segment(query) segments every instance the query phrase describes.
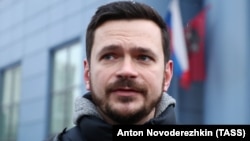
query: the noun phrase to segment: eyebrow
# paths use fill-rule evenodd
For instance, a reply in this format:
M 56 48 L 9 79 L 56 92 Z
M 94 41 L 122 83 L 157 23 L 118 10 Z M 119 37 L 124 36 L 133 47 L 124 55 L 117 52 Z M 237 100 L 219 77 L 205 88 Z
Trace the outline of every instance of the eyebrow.
M 149 55 L 155 58 L 157 55 L 151 50 L 147 48 L 141 47 L 134 47 L 129 50 L 131 53 L 141 53 Z M 118 45 L 107 45 L 109 46 L 104 46 L 100 51 L 98 54 L 98 56 L 99 56 L 106 53 L 107 52 L 113 51 L 122 50 L 122 47 Z
M 98 56 L 99 56 L 107 52 L 108 52 L 120 49 L 121 47 L 118 45 L 107 45 L 109 46 L 105 46 L 99 51 Z
M 150 55 L 150 56 L 155 58 L 157 55 L 151 50 L 147 48 L 141 47 L 134 47 L 136 48 L 132 48 L 131 47 L 130 52 L 134 52 L 139 53 L 137 52 L 145 54 Z

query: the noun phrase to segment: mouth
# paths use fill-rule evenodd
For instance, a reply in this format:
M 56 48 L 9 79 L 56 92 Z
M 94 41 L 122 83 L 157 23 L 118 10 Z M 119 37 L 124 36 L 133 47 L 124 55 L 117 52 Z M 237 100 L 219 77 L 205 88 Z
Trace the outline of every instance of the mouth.
M 128 88 L 119 88 L 114 90 L 113 89 L 112 93 L 119 96 L 132 96 L 140 94 L 140 91 L 134 89 Z

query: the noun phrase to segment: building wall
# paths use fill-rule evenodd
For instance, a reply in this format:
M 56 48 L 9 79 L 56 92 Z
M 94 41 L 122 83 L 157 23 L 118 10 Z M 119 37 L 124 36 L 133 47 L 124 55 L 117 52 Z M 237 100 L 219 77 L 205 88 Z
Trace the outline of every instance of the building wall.
M 98 5 L 108 2 L 108 0 L 25 0 L 20 1 L 16 0 L 4 0 L 0 2 L 0 71 L 5 69 L 18 62 L 21 64 L 22 76 L 21 81 L 20 115 L 18 133 L 18 141 L 31 141 L 44 139 L 48 134 L 50 94 L 49 92 L 50 84 L 50 54 L 52 50 L 75 39 L 80 39 L 84 47 L 85 30 L 91 16 Z M 247 13 L 249 5 L 248 0 L 233 1 L 235 0 L 225 1 L 206 0 L 206 4 L 211 4 L 212 8 L 208 16 L 208 21 L 207 52 L 208 76 L 205 84 L 195 84 L 189 92 L 184 92 L 179 89 L 174 77 L 169 93 L 177 99 L 177 113 L 179 122 L 187 124 L 232 123 L 249 123 L 249 105 L 247 101 L 249 97 L 247 91 L 249 79 L 249 75 L 247 71 L 250 67 L 248 62 L 249 44 L 248 38 L 249 32 L 249 18 Z M 200 9 L 202 4 L 196 0 L 187 1 L 183 0 L 181 3 L 184 24 Z M 139 0 L 151 5 L 157 9 L 163 17 L 165 16 L 169 1 L 163 0 L 152 1 L 150 0 Z
M 15 0 L 10 0 L 6 1 L 0 1 L 0 50 L 0 70 L 5 69 L 9 66 L 18 62 L 21 64 L 22 76 L 19 120 L 18 135 L 18 141 L 28 141 L 41 140 L 46 136 L 47 136 L 49 116 L 48 115 L 50 94 L 49 96 L 50 56 L 51 50 L 61 45 L 77 38 L 82 38 L 86 25 L 93 11 L 100 2 L 96 0 L 72 0 L 51 0 L 47 1 L 39 0 L 36 1 L 32 0 L 25 0 L 21 1 Z
M 204 123 L 209 124 L 250 124 L 249 113 L 249 91 L 249 54 L 249 32 L 250 34 L 249 25 L 250 20 L 249 13 L 249 8 L 250 4 L 248 0 L 241 0 L 237 1 L 231 0 L 223 0 L 219 1 L 211 0 L 206 0 L 206 4 L 211 6 L 207 16 L 207 46 L 208 60 L 207 64 L 208 68 L 208 76 L 206 84 L 206 90 L 204 96 Z

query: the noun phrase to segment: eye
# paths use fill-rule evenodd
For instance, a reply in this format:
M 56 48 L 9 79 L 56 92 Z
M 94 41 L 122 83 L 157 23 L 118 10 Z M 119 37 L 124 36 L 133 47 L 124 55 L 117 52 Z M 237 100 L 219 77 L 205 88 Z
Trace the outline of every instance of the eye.
M 153 57 L 151 57 L 147 55 L 139 55 L 138 58 L 138 60 L 146 62 L 154 60 L 151 58 Z
M 114 60 L 115 59 L 115 55 L 111 53 L 107 53 L 109 54 L 104 54 L 101 58 L 101 60 Z

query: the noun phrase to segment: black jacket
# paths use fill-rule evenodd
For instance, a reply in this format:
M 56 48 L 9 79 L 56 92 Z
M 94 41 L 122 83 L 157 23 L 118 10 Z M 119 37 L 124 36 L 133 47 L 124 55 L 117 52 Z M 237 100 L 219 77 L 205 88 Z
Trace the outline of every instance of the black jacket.
M 106 123 L 100 116 L 96 110 L 94 105 L 91 101 L 91 95 L 88 93 L 76 101 L 74 117 L 74 122 L 76 126 L 68 130 L 66 128 L 60 133 L 59 134 L 48 139 L 45 141 L 100 141 L 98 140 L 105 141 L 112 141 L 112 127 L 111 125 Z M 159 125 L 176 124 L 176 119 L 174 109 L 175 104 L 175 100 L 170 96 L 167 94 L 165 92 L 161 100 L 156 109 L 156 114 L 155 118 L 154 118 L 149 121 L 144 124 L 146 125 Z

